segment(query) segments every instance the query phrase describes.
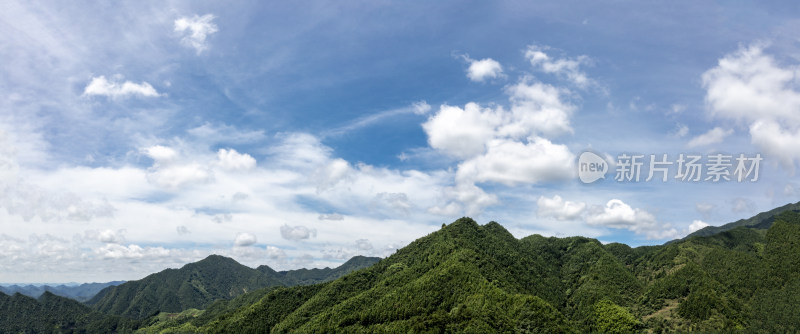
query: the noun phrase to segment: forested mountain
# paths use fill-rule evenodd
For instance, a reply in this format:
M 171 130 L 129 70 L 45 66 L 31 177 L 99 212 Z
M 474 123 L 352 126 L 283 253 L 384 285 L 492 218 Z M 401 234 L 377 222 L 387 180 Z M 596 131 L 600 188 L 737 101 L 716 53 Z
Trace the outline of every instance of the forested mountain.
M 686 236 L 684 239 L 696 236 L 708 236 L 733 229 L 737 227 L 750 227 L 760 229 L 768 229 L 774 221 L 776 216 L 781 213 L 787 211 L 800 211 L 800 202 L 792 203 L 764 212 L 758 214 L 748 219 L 743 219 L 720 226 L 707 226 Z
M 271 280 L 259 271 L 240 264 L 232 259 L 217 255 L 212 255 L 200 261 L 188 264 L 179 269 L 168 269 L 136 281 L 130 281 L 121 285 L 104 289 L 87 303 L 96 309 L 107 314 L 120 315 L 136 319 L 147 317 L 162 312 L 179 312 L 192 308 L 202 308 L 207 304 L 217 299 L 232 298 L 243 293 L 266 287 L 281 285 L 278 281 Z
M 355 257 L 335 269 L 305 269 L 277 272 L 265 265 L 254 269 L 240 264 L 233 259 L 217 255 L 212 255 L 203 260 L 188 264 L 179 269 L 168 269 L 136 281 L 132 281 L 103 290 L 86 303 L 105 313 L 140 319 L 163 312 L 175 313 L 190 309 L 202 309 L 215 300 L 232 298 L 247 292 L 274 286 L 291 286 L 301 284 L 311 284 L 330 281 L 354 270 L 369 266 L 380 259 L 360 256 Z
M 371 265 L 372 259 L 354 258 L 343 268 L 363 267 L 329 282 L 309 285 L 288 286 L 279 279 L 302 283 L 339 275 L 337 269 L 303 270 L 296 273 L 276 272 L 264 266 L 252 270 L 220 255 L 106 290 L 96 301 L 98 310 L 136 317 L 151 316 L 138 321 L 103 315 L 76 302 L 47 294 L 38 301 L 21 295 L 0 295 L 0 317 L 8 331 L 19 331 L 25 322 L 46 333 L 60 327 L 93 332 L 125 332 L 132 328 L 141 333 L 196 332 L 262 333 L 399 332 L 531 333 L 732 332 L 775 333 L 800 332 L 800 214 L 790 210 L 773 214 L 768 229 L 741 226 L 709 236 L 696 236 L 663 245 L 632 248 L 618 243 L 604 245 L 596 240 L 582 237 L 557 238 L 533 235 L 518 240 L 494 221 L 482 226 L 465 217 L 409 244 L 389 257 Z M 267 288 L 255 289 L 255 283 L 266 284 Z
M 37 298 L 45 292 L 50 292 L 56 295 L 73 299 L 83 302 L 88 300 L 95 296 L 98 292 L 107 287 L 119 285 L 126 281 L 113 281 L 104 283 L 86 283 L 78 285 L 58 285 L 54 286 L 46 285 L 22 285 L 0 286 L 0 291 L 8 295 L 12 295 L 18 292 L 29 297 Z
M 291 332 L 308 333 L 331 332 L 547 332 L 558 333 L 601 332 L 726 332 L 742 330 L 767 333 L 800 331 L 800 214 L 790 211 L 777 216 L 768 230 L 740 227 L 708 237 L 695 237 L 667 245 L 632 248 L 618 243 L 604 245 L 593 239 L 579 237 L 549 238 L 536 235 L 517 240 L 496 222 L 481 226 L 468 218 L 463 218 L 411 244 L 371 267 L 352 273 L 330 283 L 258 291 L 256 302 L 215 312 L 211 317 L 199 317 L 173 323 L 172 328 L 203 332 Z
M 17 293 L 11 296 L 0 292 L 0 333 L 62 333 L 79 332 L 100 333 L 129 332 L 138 327 L 139 323 L 123 318 L 103 315 L 74 300 L 55 295 L 49 292 L 45 292 L 37 299 Z
M 263 265 L 256 269 L 280 281 L 284 285 L 288 286 L 316 284 L 333 280 L 353 271 L 368 267 L 379 261 L 381 259 L 376 257 L 355 256 L 337 268 L 326 268 L 320 269 L 316 268 L 310 269 L 301 269 L 276 272 L 267 266 Z

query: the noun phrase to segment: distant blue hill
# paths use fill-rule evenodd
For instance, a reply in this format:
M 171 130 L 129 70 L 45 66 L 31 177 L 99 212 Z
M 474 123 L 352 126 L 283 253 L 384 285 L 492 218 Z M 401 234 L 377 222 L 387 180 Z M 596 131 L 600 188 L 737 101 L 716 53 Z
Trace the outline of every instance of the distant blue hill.
M 114 281 L 103 283 L 86 283 L 78 285 L 70 285 L 62 284 L 54 286 L 48 285 L 36 285 L 32 284 L 24 285 L 18 285 L 0 286 L 0 291 L 8 295 L 12 295 L 18 293 L 34 298 L 38 298 L 44 293 L 48 291 L 55 295 L 70 298 L 82 302 L 86 301 L 90 299 L 103 289 L 110 286 L 116 286 L 126 282 L 124 281 Z

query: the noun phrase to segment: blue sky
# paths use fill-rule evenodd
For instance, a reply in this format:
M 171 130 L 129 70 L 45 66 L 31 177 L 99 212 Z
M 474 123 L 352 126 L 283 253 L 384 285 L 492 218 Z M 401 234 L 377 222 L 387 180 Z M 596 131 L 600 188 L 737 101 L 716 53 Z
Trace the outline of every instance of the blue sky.
M 519 238 L 535 233 L 551 236 L 580 235 L 637 246 L 662 243 L 707 225 L 719 225 L 799 200 L 800 186 L 796 171 L 800 157 L 800 50 L 798 4 L 778 2 L 697 3 L 607 2 L 339 2 L 132 2 L 115 6 L 87 3 L 5 1 L 0 8 L 0 198 L 0 282 L 54 282 L 132 279 L 218 253 L 252 266 L 266 264 L 277 269 L 335 266 L 355 255 L 385 256 L 465 214 L 482 223 L 498 221 Z M 616 182 L 614 163 L 622 153 L 676 157 L 682 154 L 763 156 L 756 182 L 689 182 L 674 179 L 675 164 L 667 182 Z M 585 185 L 577 179 L 576 158 L 587 149 L 606 157 L 611 169 L 603 180 Z

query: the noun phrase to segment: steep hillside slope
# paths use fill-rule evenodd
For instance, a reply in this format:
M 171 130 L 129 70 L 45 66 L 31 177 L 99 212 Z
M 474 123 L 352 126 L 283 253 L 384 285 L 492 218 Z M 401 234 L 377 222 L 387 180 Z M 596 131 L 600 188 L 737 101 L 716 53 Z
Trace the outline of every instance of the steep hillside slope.
M 216 255 L 212 255 L 203 260 L 188 264 L 179 269 L 168 269 L 136 281 L 130 281 L 121 285 L 105 289 L 87 303 L 99 311 L 108 314 L 119 315 L 139 319 L 154 315 L 160 312 L 178 312 L 192 308 L 203 308 L 212 301 L 219 299 L 229 299 L 246 292 L 266 287 L 281 285 L 279 281 L 271 280 L 259 271 L 240 264 L 232 259 Z
M 201 323 L 185 324 L 183 328 L 204 332 L 421 332 L 601 332 L 619 333 L 640 332 L 728 332 L 746 329 L 758 332 L 794 332 L 800 329 L 800 241 L 800 214 L 789 211 L 776 216 L 769 230 L 739 227 L 712 236 L 692 238 L 667 245 L 633 248 L 620 244 L 603 245 L 595 240 L 581 237 L 547 238 L 536 235 L 517 240 L 495 222 L 480 226 L 470 219 L 464 218 L 414 242 L 373 266 L 345 276 L 330 283 L 265 291 L 257 302 L 217 315 L 215 319 Z

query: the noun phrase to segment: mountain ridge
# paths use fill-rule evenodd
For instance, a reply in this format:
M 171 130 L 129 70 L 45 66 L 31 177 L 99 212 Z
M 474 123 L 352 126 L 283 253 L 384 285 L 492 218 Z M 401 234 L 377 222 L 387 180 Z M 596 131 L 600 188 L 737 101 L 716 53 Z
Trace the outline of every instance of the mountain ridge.
M 241 264 L 231 258 L 213 254 L 199 261 L 187 264 L 177 269 L 170 268 L 147 276 L 141 280 L 129 281 L 120 285 L 109 287 L 100 291 L 91 299 L 86 304 L 103 313 L 141 319 L 163 312 L 175 313 L 194 308 L 202 309 L 218 299 L 230 299 L 248 292 L 270 287 L 301 284 L 296 282 L 317 283 L 337 278 L 350 270 L 376 262 L 379 258 L 358 257 L 355 264 L 352 259 L 336 269 L 305 270 L 318 275 L 311 277 L 304 277 L 302 272 L 296 274 L 291 271 L 276 272 L 267 266 L 262 265 L 255 269 Z M 291 280 L 286 279 L 287 275 Z
M 50 292 L 56 295 L 73 299 L 82 302 L 90 300 L 99 292 L 106 287 L 120 285 L 126 281 L 112 281 L 101 283 L 94 282 L 92 283 L 85 283 L 77 285 L 67 285 L 63 284 L 55 285 L 36 285 L 32 284 L 22 285 L 16 284 L 4 286 L 0 286 L 0 291 L 8 295 L 12 295 L 17 292 L 30 297 L 37 298 L 46 292 Z
M 759 213 L 747 219 L 740 219 L 736 221 L 719 226 L 707 226 L 689 234 L 685 238 L 675 240 L 682 240 L 697 236 L 709 236 L 739 227 L 750 227 L 760 229 L 768 229 L 774 221 L 775 217 L 781 213 L 788 211 L 800 211 L 800 202 L 795 203 L 789 203 L 780 207 L 775 208 L 771 210 Z

